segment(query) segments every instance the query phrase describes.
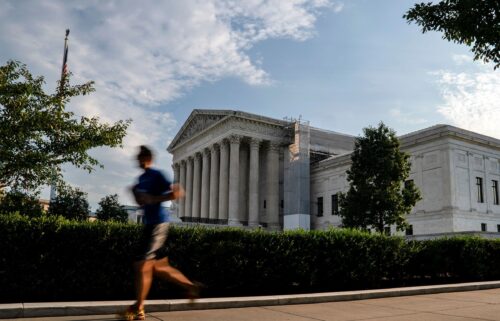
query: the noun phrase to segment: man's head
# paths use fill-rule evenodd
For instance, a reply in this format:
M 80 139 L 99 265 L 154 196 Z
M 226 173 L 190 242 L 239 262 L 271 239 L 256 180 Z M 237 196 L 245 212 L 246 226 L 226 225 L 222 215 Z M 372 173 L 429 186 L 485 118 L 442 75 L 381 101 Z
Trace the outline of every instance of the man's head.
M 141 145 L 139 154 L 137 156 L 138 163 L 140 168 L 145 169 L 149 168 L 152 164 L 153 159 L 153 155 L 151 149 L 143 145 Z

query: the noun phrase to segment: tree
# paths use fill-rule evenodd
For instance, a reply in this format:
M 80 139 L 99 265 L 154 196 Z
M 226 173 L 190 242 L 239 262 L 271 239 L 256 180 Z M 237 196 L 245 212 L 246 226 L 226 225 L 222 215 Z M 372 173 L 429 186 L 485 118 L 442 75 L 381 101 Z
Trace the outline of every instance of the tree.
M 114 193 L 113 195 L 109 195 L 101 199 L 98 210 L 96 211 L 96 215 L 97 219 L 106 221 L 110 220 L 114 220 L 122 222 L 127 222 L 128 218 L 128 215 L 124 208 L 119 204 L 118 199 L 118 195 Z
M 373 228 L 379 232 L 383 232 L 385 227 L 395 224 L 398 230 L 404 230 L 407 226 L 405 215 L 409 213 L 417 201 L 421 199 L 420 193 L 411 180 L 406 181 L 409 175 L 411 165 L 409 161 L 409 155 L 399 150 L 400 144 L 395 132 L 381 123 L 377 128 L 364 128 L 364 136 L 356 138 L 354 151 L 351 157 L 352 163 L 351 167 L 347 172 L 347 179 L 350 185 L 348 191 L 340 196 L 342 224 L 346 227 L 365 229 Z
M 42 206 L 39 201 L 37 194 L 29 194 L 14 190 L 10 190 L 10 191 L 2 195 L 0 199 L 0 214 L 8 214 L 18 212 L 23 215 L 34 217 L 39 217 L 45 214 Z
M 64 184 L 60 184 L 58 188 L 57 195 L 54 199 L 50 201 L 49 209 L 48 214 L 53 215 L 62 216 L 69 219 L 78 220 L 86 220 L 90 214 L 89 205 L 87 198 L 87 194 L 77 188 L 72 187 Z
M 437 31 L 444 32 L 443 38 L 449 41 L 453 41 L 460 44 L 464 43 L 468 46 L 472 46 L 472 51 L 474 54 L 474 60 L 482 60 L 485 62 L 493 61 L 495 70 L 500 66 L 500 2 L 497 0 L 443 0 L 436 4 L 430 2 L 417 4 L 406 13 L 403 18 L 407 19 L 408 23 L 414 22 L 422 27 L 422 32 L 433 31 Z
M 111 125 L 99 122 L 98 117 L 76 119 L 74 113 L 66 110 L 65 107 L 72 97 L 89 94 L 94 90 L 92 82 L 74 86 L 69 85 L 69 73 L 59 85 L 56 93 L 48 94 L 44 92 L 44 77 L 33 77 L 24 64 L 10 60 L 6 65 L 0 67 L 0 138 L 0 189 L 7 186 L 24 189 L 36 189 L 41 185 L 61 181 L 60 164 L 68 163 L 91 172 L 95 166 L 103 166 L 86 152 L 93 148 L 103 146 L 116 147 L 121 145 L 130 121 L 119 121 Z

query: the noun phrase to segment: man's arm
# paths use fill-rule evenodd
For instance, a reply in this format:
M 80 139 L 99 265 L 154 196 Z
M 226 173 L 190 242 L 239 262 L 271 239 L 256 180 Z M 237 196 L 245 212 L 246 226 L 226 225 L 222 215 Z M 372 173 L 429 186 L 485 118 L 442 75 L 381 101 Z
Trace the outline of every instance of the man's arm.
M 137 189 L 137 185 L 135 185 L 130 188 L 130 189 L 132 193 L 137 204 L 141 206 L 145 204 L 144 199 L 144 197 L 145 193 L 138 192 Z
M 163 195 L 161 195 L 155 196 L 150 194 L 144 193 L 140 193 L 139 197 L 143 202 L 143 204 L 155 204 L 160 203 L 165 201 L 169 201 L 177 199 L 182 198 L 184 197 L 185 193 L 184 189 L 178 184 L 172 184 L 171 187 L 171 191 Z

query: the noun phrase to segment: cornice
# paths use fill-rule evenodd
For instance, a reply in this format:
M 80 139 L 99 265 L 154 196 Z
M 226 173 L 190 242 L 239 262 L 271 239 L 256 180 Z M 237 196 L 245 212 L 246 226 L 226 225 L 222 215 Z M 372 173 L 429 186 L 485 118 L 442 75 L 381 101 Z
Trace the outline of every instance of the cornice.
M 449 125 L 441 124 L 400 136 L 401 148 L 407 148 L 424 143 L 430 142 L 444 138 L 450 138 L 494 149 L 500 150 L 500 140 L 495 138 L 484 135 L 463 129 Z
M 194 135 L 182 141 L 178 141 L 182 136 L 181 131 L 186 130 L 187 124 L 194 120 L 194 117 L 205 115 L 197 110 L 196 109 L 186 122 L 168 148 L 168 151 L 171 153 L 185 145 L 190 143 L 201 137 L 211 131 L 215 131 L 222 127 L 227 127 L 230 129 L 248 130 L 247 126 L 239 126 L 238 122 L 243 122 L 254 126 L 253 130 L 257 132 L 262 132 L 267 135 L 285 139 L 289 136 L 283 135 L 283 131 L 286 131 L 288 126 L 290 123 L 269 118 L 246 113 L 240 112 L 234 112 L 234 114 L 229 114 L 223 117 L 218 121 L 204 129 L 198 132 Z M 212 110 L 212 115 L 217 113 Z
M 318 162 L 311 165 L 311 171 L 318 171 L 334 167 L 344 166 L 345 165 L 349 165 L 352 163 L 351 158 L 352 152 L 348 153 L 342 155 L 334 156 Z

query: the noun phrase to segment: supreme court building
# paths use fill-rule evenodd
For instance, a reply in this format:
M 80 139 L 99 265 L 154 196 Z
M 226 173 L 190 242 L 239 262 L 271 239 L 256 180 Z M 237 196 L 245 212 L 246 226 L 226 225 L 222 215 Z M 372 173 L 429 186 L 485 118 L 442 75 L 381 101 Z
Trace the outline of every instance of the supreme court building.
M 225 110 L 205 110 L 195 109 L 190 115 L 167 149 L 173 156 L 174 179 L 186 189 L 186 196 L 175 205 L 175 214 L 184 222 L 236 226 L 259 227 L 274 230 L 301 228 L 306 229 L 322 229 L 341 226 L 338 203 L 338 193 L 347 190 L 346 172 L 350 166 L 350 155 L 353 150 L 355 137 L 327 130 L 312 127 L 306 122 L 290 119 L 280 120 L 239 111 Z M 437 125 L 400 137 L 401 149 L 411 155 L 412 167 L 410 177 L 421 191 L 423 199 L 418 202 L 407 218 L 412 228 L 406 233 L 416 235 L 426 235 L 462 232 L 500 232 L 499 182 L 500 178 L 500 140 L 448 125 Z

